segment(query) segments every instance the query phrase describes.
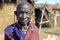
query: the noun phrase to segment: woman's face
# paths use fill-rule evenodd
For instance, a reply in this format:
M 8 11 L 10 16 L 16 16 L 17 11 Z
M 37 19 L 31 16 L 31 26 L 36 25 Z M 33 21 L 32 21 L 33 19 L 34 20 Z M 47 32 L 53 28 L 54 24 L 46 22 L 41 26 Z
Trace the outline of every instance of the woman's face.
M 17 11 L 17 16 L 16 14 L 17 18 L 18 22 L 19 22 L 25 25 L 26 24 L 30 21 L 32 13 L 32 7 L 27 5 L 24 5 L 20 7 L 19 11 Z

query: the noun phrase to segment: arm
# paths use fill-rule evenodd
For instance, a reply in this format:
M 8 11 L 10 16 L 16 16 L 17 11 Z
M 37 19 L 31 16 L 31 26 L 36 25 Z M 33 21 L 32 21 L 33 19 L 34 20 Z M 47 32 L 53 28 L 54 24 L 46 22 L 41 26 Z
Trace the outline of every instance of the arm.
M 11 35 L 7 35 L 5 34 L 4 40 L 14 40 L 13 36 Z
M 14 40 L 13 31 L 14 28 L 12 26 L 8 26 L 4 31 L 5 36 L 4 39 L 5 40 Z

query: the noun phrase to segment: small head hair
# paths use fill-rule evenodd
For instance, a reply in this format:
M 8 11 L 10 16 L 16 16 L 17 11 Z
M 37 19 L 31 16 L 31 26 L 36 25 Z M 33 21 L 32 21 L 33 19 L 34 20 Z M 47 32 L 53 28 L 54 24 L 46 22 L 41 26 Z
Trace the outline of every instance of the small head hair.
M 26 2 L 19 2 L 21 3 L 17 4 L 17 9 L 16 7 L 17 10 L 23 6 L 23 5 L 32 6 L 30 3 Z
M 34 6 L 29 3 L 30 2 L 23 1 L 25 2 L 19 2 L 21 3 L 17 4 L 16 10 L 15 12 L 14 10 L 15 16 L 17 12 L 20 11 L 21 8 L 25 5 L 26 5 L 31 8 L 32 11 L 33 7 Z

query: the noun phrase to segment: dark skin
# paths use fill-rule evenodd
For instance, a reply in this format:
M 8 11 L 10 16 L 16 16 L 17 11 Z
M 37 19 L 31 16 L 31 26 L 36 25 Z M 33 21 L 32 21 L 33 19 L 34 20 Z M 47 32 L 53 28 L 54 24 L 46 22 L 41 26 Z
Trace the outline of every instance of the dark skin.
M 24 26 L 27 26 L 30 20 L 31 20 L 31 16 L 33 12 L 32 9 L 32 5 L 28 4 L 26 4 L 28 5 L 24 4 L 19 7 L 21 8 L 17 8 L 17 10 L 15 14 L 17 18 L 18 22 Z
M 23 3 L 18 5 L 16 10 L 15 13 L 16 16 L 19 23 L 23 25 L 22 27 L 28 27 L 28 24 L 31 19 L 31 16 L 33 12 L 32 7 L 32 5 L 28 3 Z M 14 39 L 10 34 L 9 36 L 5 35 L 12 40 L 14 40 Z

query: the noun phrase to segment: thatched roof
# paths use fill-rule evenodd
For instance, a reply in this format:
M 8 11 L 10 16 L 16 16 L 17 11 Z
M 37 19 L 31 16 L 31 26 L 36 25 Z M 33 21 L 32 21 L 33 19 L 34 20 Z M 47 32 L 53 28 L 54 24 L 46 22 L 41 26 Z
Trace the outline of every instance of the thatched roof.
M 52 12 L 52 9 L 57 8 L 55 9 L 60 9 L 60 5 L 58 4 L 45 4 L 45 8 L 50 12 Z M 35 4 L 35 8 L 43 8 L 44 6 L 44 4 Z

